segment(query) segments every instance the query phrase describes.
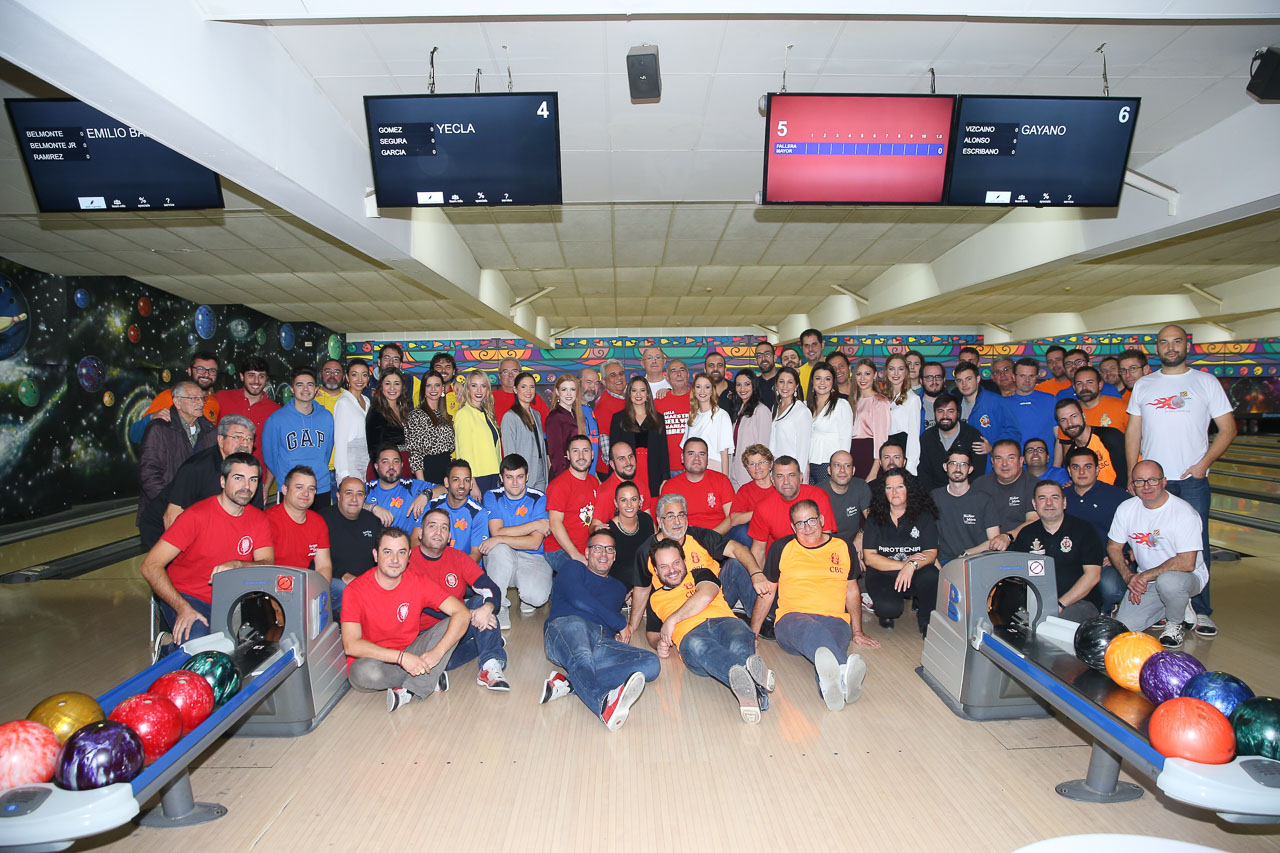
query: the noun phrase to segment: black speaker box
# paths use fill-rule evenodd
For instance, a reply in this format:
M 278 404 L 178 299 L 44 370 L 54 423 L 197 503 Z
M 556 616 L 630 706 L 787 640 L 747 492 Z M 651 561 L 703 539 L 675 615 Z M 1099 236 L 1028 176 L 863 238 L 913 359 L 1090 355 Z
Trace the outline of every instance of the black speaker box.
M 660 99 L 661 89 L 658 48 L 652 45 L 644 45 L 630 48 L 626 58 L 627 72 L 632 101 L 655 102 Z
M 1260 100 L 1269 101 L 1275 101 L 1280 100 L 1280 49 L 1271 46 L 1264 51 L 1258 59 L 1256 67 L 1246 88 L 1249 93 Z

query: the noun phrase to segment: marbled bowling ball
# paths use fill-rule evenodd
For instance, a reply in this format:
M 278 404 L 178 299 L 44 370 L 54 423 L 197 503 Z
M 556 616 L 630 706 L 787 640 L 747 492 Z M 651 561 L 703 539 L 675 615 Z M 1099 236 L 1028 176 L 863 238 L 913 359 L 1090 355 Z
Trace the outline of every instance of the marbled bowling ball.
M 212 338 L 216 331 L 217 327 L 217 318 L 213 309 L 207 305 L 201 305 L 196 310 L 194 317 L 194 328 L 196 333 L 202 338 L 206 340 Z
M 281 347 L 287 351 L 292 350 L 296 341 L 295 331 L 290 323 L 282 323 L 279 334 Z
M 228 323 L 228 331 L 234 340 L 241 341 L 246 340 L 250 333 L 250 326 L 247 320 L 240 318 L 235 318 Z
M 1158 705 L 1171 699 L 1179 697 L 1184 686 L 1191 678 L 1205 671 L 1204 666 L 1192 655 L 1180 651 L 1166 650 L 1151 655 L 1143 665 L 1139 677 L 1141 692 L 1154 704 Z
M 164 674 L 149 686 L 148 693 L 165 696 L 177 707 L 182 719 L 184 735 L 193 730 L 207 719 L 213 711 L 215 703 L 213 691 L 207 680 L 200 674 L 181 669 Z
M 77 365 L 77 378 L 81 387 L 87 392 L 96 394 L 101 391 L 105 383 L 106 375 L 106 366 L 98 357 L 90 355 L 82 358 Z
M 26 377 L 20 382 L 17 395 L 20 402 L 29 407 L 35 407 L 40 401 L 40 395 L 38 386 L 30 377 Z
M 70 790 L 89 790 L 120 782 L 128 782 L 138 775 L 144 764 L 144 747 L 138 735 L 124 723 L 105 720 L 87 725 L 76 732 L 63 744 L 53 782 L 60 787 Z
M 1237 742 L 1237 754 L 1242 755 L 1254 755 L 1272 759 L 1280 759 L 1280 698 L 1263 696 L 1246 700 L 1236 708 L 1230 719 Z
M 1114 638 L 1128 631 L 1122 622 L 1106 616 L 1099 616 L 1088 619 L 1080 624 L 1074 635 L 1074 650 L 1078 659 L 1093 669 L 1102 672 L 1106 671 L 1105 656 L 1107 647 Z
M 94 698 L 86 694 L 78 692 L 65 692 L 53 695 L 43 700 L 33 707 L 27 716 L 28 720 L 47 726 L 55 735 L 59 741 L 64 743 L 74 732 L 91 723 L 103 720 L 105 716 L 102 709 Z
M 340 337 L 335 334 L 331 334 L 327 341 L 327 351 L 330 359 L 341 359 L 343 354 L 342 342 Z
M 263 328 L 259 328 L 256 333 L 255 339 L 259 346 L 265 345 L 267 340 L 266 330 Z
M 1119 686 L 1136 692 L 1140 691 L 1140 675 L 1142 667 L 1152 655 L 1162 650 L 1162 645 L 1156 638 L 1143 632 L 1127 632 L 1113 639 L 1108 646 L 1105 655 L 1105 665 L 1108 676 Z
M 149 765 L 175 745 L 183 734 L 183 724 L 181 715 L 175 703 L 163 696 L 146 693 L 129 697 L 119 703 L 112 711 L 107 719 L 125 724 L 137 734 L 144 747 L 144 763 Z
M 115 402 L 115 395 L 110 390 L 103 393 L 102 401 L 104 406 L 109 407 L 113 406 Z
M 61 745 L 49 727 L 27 720 L 19 720 L 0 724 L 0 790 L 31 784 L 49 782 L 54 774 Z
M 1187 681 L 1181 692 L 1181 696 L 1199 699 L 1212 705 L 1229 718 L 1241 703 L 1254 697 L 1254 691 L 1246 684 L 1235 676 L 1219 670 L 1198 674 Z
M 231 657 L 225 653 L 214 651 L 205 651 L 195 655 L 183 665 L 182 669 L 202 675 L 213 689 L 215 704 L 220 707 L 239 691 L 241 685 L 239 674 Z

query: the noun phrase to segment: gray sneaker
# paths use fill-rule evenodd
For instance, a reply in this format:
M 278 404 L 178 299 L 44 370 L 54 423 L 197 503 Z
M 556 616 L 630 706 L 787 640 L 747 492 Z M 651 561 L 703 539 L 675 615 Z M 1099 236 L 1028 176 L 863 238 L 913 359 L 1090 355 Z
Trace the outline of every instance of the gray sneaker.
M 1216 637 L 1218 630 L 1216 624 L 1208 614 L 1195 614 L 1195 622 L 1194 633 L 1198 636 L 1204 638 L 1211 638 Z
M 386 692 L 386 704 L 388 713 L 393 712 L 403 706 L 410 703 L 413 697 L 411 693 L 404 687 L 398 687 L 396 688 L 389 688 Z
M 860 698 L 867 669 L 865 661 L 857 654 L 851 654 L 842 668 L 842 690 L 846 704 L 855 702 Z
M 1184 643 L 1184 630 L 1181 622 L 1175 623 L 1168 623 L 1160 635 L 1159 640 L 1162 646 L 1167 649 L 1181 649 Z
M 729 686 L 739 703 L 741 716 L 744 722 L 751 723 L 758 723 L 762 717 L 756 687 L 756 683 L 744 665 L 734 665 L 729 670 Z
M 753 654 L 746 659 L 745 666 L 748 672 L 756 683 L 767 692 L 773 692 L 775 688 L 775 673 L 769 669 L 761 657 L 757 654 Z
M 830 711 L 841 711 L 845 704 L 845 698 L 841 683 L 841 669 L 830 649 L 824 647 L 817 649 L 814 658 L 814 663 L 817 674 L 820 693 Z
M 509 608 L 504 605 L 499 611 L 497 616 L 500 630 L 508 630 L 511 628 L 511 624 L 509 612 Z

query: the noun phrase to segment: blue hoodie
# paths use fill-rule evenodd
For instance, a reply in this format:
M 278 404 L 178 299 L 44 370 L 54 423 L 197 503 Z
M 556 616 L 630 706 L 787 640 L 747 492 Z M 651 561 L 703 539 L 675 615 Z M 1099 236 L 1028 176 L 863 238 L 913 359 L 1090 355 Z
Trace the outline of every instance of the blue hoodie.
M 305 465 L 312 468 L 317 477 L 317 493 L 324 494 L 332 490 L 329 468 L 333 437 L 334 423 L 332 414 L 318 403 L 313 403 L 311 415 L 304 415 L 291 403 L 283 406 L 269 416 L 264 426 L 260 447 L 267 467 L 277 482 L 282 483 L 289 470 L 298 465 Z

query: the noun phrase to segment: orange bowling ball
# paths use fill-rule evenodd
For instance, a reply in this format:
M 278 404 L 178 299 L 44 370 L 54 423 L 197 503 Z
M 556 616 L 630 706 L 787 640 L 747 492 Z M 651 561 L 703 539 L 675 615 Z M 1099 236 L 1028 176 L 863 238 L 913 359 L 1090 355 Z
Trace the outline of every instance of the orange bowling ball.
M 1156 708 L 1149 719 L 1149 733 L 1151 745 L 1163 755 L 1206 764 L 1224 764 L 1231 761 L 1236 752 L 1236 738 L 1231 724 L 1219 710 L 1208 703 L 1189 697 L 1180 697 L 1166 701 Z
M 76 692 L 66 692 L 53 695 L 38 703 L 27 715 L 27 719 L 44 725 L 52 730 L 61 744 L 73 734 L 85 725 L 106 719 L 103 711 L 95 699 L 87 694 Z
M 1149 657 L 1163 649 L 1158 639 L 1146 633 L 1134 631 L 1121 634 L 1113 639 L 1107 647 L 1105 658 L 1105 666 L 1108 676 L 1118 685 L 1132 691 L 1140 691 L 1140 673 L 1143 665 Z

